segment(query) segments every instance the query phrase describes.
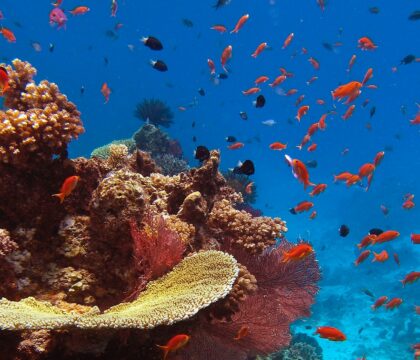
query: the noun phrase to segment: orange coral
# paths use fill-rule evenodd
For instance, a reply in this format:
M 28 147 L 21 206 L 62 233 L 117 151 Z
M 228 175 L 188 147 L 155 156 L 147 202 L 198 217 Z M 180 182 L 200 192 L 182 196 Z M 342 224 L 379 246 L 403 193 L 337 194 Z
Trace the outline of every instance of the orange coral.
M 5 95 L 5 104 L 9 109 L 5 111 L 0 111 L 0 163 L 10 163 L 17 166 L 26 166 L 38 160 L 49 160 L 54 155 L 61 155 L 66 153 L 66 148 L 71 139 L 76 138 L 84 131 L 80 118 L 80 113 L 72 102 L 68 101 L 67 97 L 60 93 L 58 86 L 45 80 L 36 85 L 32 78 L 37 71 L 28 63 L 15 59 L 12 66 L 6 66 L 9 77 L 9 89 Z

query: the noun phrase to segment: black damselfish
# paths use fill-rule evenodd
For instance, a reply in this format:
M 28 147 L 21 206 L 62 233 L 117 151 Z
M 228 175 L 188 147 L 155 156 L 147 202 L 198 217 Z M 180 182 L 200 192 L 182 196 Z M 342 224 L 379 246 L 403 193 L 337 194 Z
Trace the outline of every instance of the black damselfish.
M 350 230 L 348 226 L 344 224 L 340 226 L 338 230 L 339 231 L 339 235 L 342 237 L 346 237 L 350 232 Z
M 245 160 L 242 164 L 241 162 L 233 169 L 233 173 L 239 174 L 250 175 L 254 174 L 255 172 L 255 168 L 253 162 L 250 160 Z
M 226 141 L 232 143 L 237 141 L 236 137 L 232 136 L 227 136 L 225 139 Z
M 369 235 L 377 235 L 377 236 L 383 233 L 383 230 L 378 228 L 373 228 L 369 230 Z
M 256 108 L 260 108 L 264 107 L 264 106 L 266 102 L 265 97 L 263 95 L 259 95 L 256 100 L 254 104 Z
M 150 60 L 150 64 L 151 64 L 153 68 L 161 72 L 166 72 L 168 69 L 167 65 L 162 61 L 160 60 Z
M 200 145 L 199 145 L 194 152 L 194 157 L 201 162 L 209 159 L 210 157 L 210 152 L 207 147 Z
M 164 49 L 163 48 L 163 46 L 161 42 L 156 38 L 152 36 L 148 36 L 150 37 L 142 37 L 141 40 L 144 44 L 146 46 L 153 50 L 157 50 L 156 51 Z

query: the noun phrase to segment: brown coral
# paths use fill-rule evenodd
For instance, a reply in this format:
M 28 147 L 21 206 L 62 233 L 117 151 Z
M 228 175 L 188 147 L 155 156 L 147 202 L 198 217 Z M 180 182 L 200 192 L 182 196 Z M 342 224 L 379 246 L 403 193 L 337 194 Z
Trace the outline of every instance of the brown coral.
M 275 244 L 277 239 L 283 237 L 283 232 L 288 231 L 284 222 L 278 218 L 258 217 L 254 218 L 248 213 L 244 211 L 238 211 L 233 208 L 228 200 L 224 199 L 215 203 L 209 218 L 209 227 L 219 235 L 222 241 L 226 238 L 231 238 L 235 244 L 244 248 L 251 253 L 260 253 L 265 249 Z
M 31 166 L 33 162 L 37 163 L 41 161 L 50 160 L 53 155 L 65 155 L 67 145 L 73 138 L 77 138 L 84 130 L 80 118 L 80 114 L 75 105 L 69 101 L 66 96 L 60 93 L 57 85 L 44 80 L 37 86 L 32 79 L 36 72 L 29 63 L 14 59 L 13 63 L 14 69 L 10 66 L 6 67 L 9 77 L 10 88 L 5 95 L 5 105 L 10 108 L 6 111 L 0 111 L 0 163 L 10 163 L 16 166 Z

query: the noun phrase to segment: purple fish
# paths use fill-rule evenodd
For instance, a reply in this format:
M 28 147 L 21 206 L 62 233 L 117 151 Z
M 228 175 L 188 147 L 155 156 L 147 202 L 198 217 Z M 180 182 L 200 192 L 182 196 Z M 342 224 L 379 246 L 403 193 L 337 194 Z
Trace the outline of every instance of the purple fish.
M 63 27 L 65 28 L 67 20 L 68 20 L 64 12 L 58 6 L 51 11 L 49 15 L 50 23 L 52 25 L 57 24 L 58 26 L 57 28 L 59 29 Z

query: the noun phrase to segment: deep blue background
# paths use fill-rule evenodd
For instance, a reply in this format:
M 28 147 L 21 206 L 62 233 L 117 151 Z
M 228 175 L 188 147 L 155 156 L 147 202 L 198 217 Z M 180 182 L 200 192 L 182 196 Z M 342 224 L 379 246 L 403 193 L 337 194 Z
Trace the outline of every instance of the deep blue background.
M 372 226 L 401 231 L 399 242 L 388 246 L 389 253 L 394 247 L 401 252 L 402 268 L 398 271 L 391 260 L 382 267 L 387 274 L 396 270 L 395 281 L 417 266 L 419 253 L 408 241 L 410 232 L 420 232 L 420 213 L 418 208 L 408 211 L 401 209 L 403 195 L 410 192 L 419 195 L 420 158 L 419 127 L 410 126 L 409 121 L 416 115 L 420 81 L 419 63 L 399 67 L 397 72 L 390 71 L 407 54 L 419 55 L 419 22 L 406 20 L 418 3 L 414 1 L 330 1 L 323 13 L 314 0 L 298 1 L 232 0 L 231 4 L 216 11 L 212 1 L 120 1 L 116 19 L 110 16 L 110 1 L 84 1 L 92 10 L 84 16 L 70 17 L 65 30 L 49 26 L 48 15 L 52 8 L 50 1 L 4 0 L 0 5 L 5 17 L 1 23 L 15 32 L 18 41 L 13 45 L 0 38 L 0 56 L 6 61 L 17 57 L 31 62 L 38 70 L 37 80 L 46 79 L 57 83 L 61 90 L 81 109 L 86 133 L 70 146 L 72 156 L 88 156 L 94 148 L 116 139 L 129 137 L 142 123 L 132 115 L 136 103 L 146 97 L 157 97 L 167 102 L 174 110 L 175 122 L 168 132 L 181 141 L 187 158 L 194 164 L 192 153 L 197 143 L 222 150 L 222 168 L 233 167 L 238 160 L 253 159 L 257 170 L 253 178 L 258 189 L 258 206 L 268 215 L 282 217 L 288 221 L 290 239 L 294 241 L 299 234 L 314 243 L 324 273 L 333 274 L 324 278 L 326 282 L 334 278 L 334 272 L 345 272 L 357 283 L 365 277 L 367 286 L 382 286 L 384 291 L 391 288 L 373 264 L 354 269 L 352 262 L 357 255 L 354 246 Z M 379 85 L 377 90 L 363 89 L 354 114 L 346 123 L 340 119 L 347 107 L 335 101 L 338 114 L 327 118 L 328 129 L 313 136 L 319 147 L 315 154 L 296 150 L 308 127 L 333 106 L 330 92 L 340 84 L 353 80 L 361 80 L 368 67 L 374 68 L 374 77 L 369 83 Z M 283 161 L 284 153 L 305 160 L 317 159 L 319 167 L 310 171 L 312 181 L 328 183 L 329 189 L 315 201 L 318 218 L 310 221 L 307 214 L 293 216 L 287 210 L 298 202 L 309 198 Z M 241 91 L 251 87 L 255 78 L 264 74 L 273 79 L 279 74 L 279 67 L 284 67 L 296 75 L 283 84 L 285 89 L 298 88 L 300 92 L 292 97 L 281 96 L 266 85 L 261 86 L 268 103 L 262 110 L 252 107 L 253 97 L 244 97 Z M 383 162 L 377 170 L 371 189 L 367 193 L 357 186 L 350 188 L 332 183 L 332 175 L 345 170 L 355 172 L 363 163 L 373 161 L 376 152 L 388 148 Z M 230 43 L 233 47 L 233 57 L 229 65 L 229 78 L 216 85 L 211 81 L 206 60 L 212 58 L 220 72 L 220 53 Z M 244 13 L 250 13 L 250 19 L 238 34 L 221 34 L 209 29 L 214 24 L 224 24 L 230 30 Z M 303 103 L 312 107 L 299 125 L 294 118 L 296 114 L 295 100 L 300 93 L 307 95 Z M 147 35 L 157 36 L 164 44 L 163 52 L 152 52 L 138 40 Z M 374 52 L 363 52 L 357 48 L 357 40 L 364 35 L 370 37 L 379 46 Z M 418 284 L 413 285 L 409 292 L 401 293 L 397 283 L 394 296 L 407 295 L 407 309 L 420 294 Z M 247 144 L 241 150 L 229 151 L 223 138 L 228 135 L 233 135 Z M 149 59 L 165 60 L 169 67 L 168 73 L 160 73 L 150 68 Z M 288 150 L 280 153 L 269 150 L 268 145 L 274 141 L 288 142 Z M 109 103 L 105 104 L 99 89 L 105 80 L 112 89 Z M 263 40 L 271 47 L 254 60 L 250 55 Z M 342 222 L 350 226 L 351 234 L 345 239 L 338 236 L 337 229 Z M 118 22 L 124 23 L 115 40 L 104 34 Z M 322 65 L 316 72 L 307 61 L 308 56 L 314 56 Z M 287 50 L 280 49 L 289 32 L 296 34 Z M 322 46 L 323 42 L 344 44 L 331 53 Z M 350 75 L 345 71 L 352 53 L 358 57 Z M 199 105 L 182 112 L 177 110 L 178 106 L 187 106 L 196 97 Z M 64 0 L 63 8 L 67 10 L 82 4 L 78 1 Z M 31 46 L 32 41 L 40 42 L 43 49 L 39 54 Z M 278 123 L 272 127 L 263 126 L 260 121 L 273 119 Z M 237 114 L 241 111 L 248 112 L 249 120 L 244 122 Z M 380 211 L 381 203 L 390 208 L 387 218 Z M 367 9 L 377 5 L 381 12 L 374 16 Z M 314 75 L 320 78 L 309 87 L 305 82 Z M 369 109 L 376 105 L 376 114 L 369 120 Z M 321 107 L 314 102 L 320 97 L 328 103 Z M 207 94 L 202 98 L 196 91 L 202 86 Z M 189 18 L 194 25 L 188 28 L 182 21 Z M 368 97 L 370 104 L 364 109 L 360 104 Z M 54 53 L 47 50 L 49 42 L 55 45 Z M 345 157 L 340 154 L 345 147 L 351 149 Z M 301 47 L 308 49 L 309 55 L 301 55 Z M 80 94 L 80 86 L 85 86 L 85 94 Z M 365 128 L 370 120 L 373 130 Z M 406 115 L 401 112 L 401 106 L 406 107 Z M 197 123 L 195 130 L 191 126 L 192 120 Z M 199 140 L 192 143 L 193 134 Z M 135 45 L 131 52 L 128 44 Z M 110 60 L 105 66 L 104 57 Z

